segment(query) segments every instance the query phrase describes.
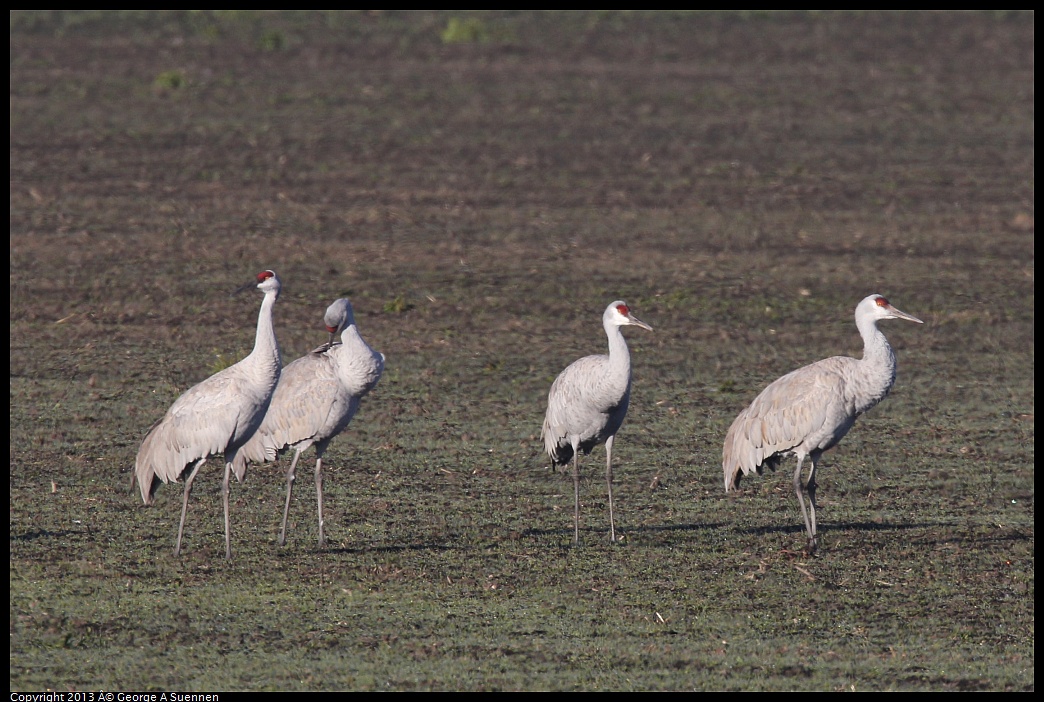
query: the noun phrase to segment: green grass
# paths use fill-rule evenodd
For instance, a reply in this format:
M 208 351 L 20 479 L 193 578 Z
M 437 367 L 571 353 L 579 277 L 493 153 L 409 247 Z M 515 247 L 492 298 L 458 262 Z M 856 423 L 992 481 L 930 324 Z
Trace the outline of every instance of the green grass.
M 1033 15 L 1024 13 L 38 12 L 11 12 L 10 353 L 10 654 L 12 690 L 1034 690 Z M 232 490 L 233 561 L 224 561 L 219 459 L 200 471 L 189 508 L 183 554 L 172 556 L 183 490 L 167 484 L 148 509 L 128 484 L 142 436 L 185 389 L 250 352 L 260 299 L 228 293 L 266 267 L 285 281 L 274 319 L 286 362 L 327 340 L 320 316 L 333 298 L 350 295 L 361 334 L 388 358 L 383 380 L 324 458 L 327 549 L 318 550 L 311 452 L 299 467 L 287 547 L 277 547 L 287 465 L 254 467 Z M 851 310 L 873 291 L 927 322 L 882 324 L 899 358 L 893 394 L 859 422 L 820 467 L 820 553 L 808 559 L 788 467 L 723 493 L 720 446 L 733 416 L 773 378 L 823 356 L 861 352 Z M 578 356 L 604 350 L 600 310 L 621 297 L 656 331 L 626 330 L 635 374 L 632 404 L 615 449 L 617 544 L 609 544 L 603 448 L 583 461 L 581 546 L 572 546 L 572 477 L 549 470 L 538 436 L 548 389 L 557 373 Z M 480 21 L 492 34 L 447 41 L 450 19 Z

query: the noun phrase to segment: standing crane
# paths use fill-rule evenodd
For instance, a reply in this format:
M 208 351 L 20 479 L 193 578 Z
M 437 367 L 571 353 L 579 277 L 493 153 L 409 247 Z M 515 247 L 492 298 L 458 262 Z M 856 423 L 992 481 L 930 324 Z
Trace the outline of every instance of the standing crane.
M 281 289 L 280 279 L 272 270 L 266 270 L 257 275 L 256 286 L 264 295 L 259 314 L 254 348 L 246 358 L 199 383 L 180 396 L 158 422 L 152 426 L 142 442 L 136 458 L 135 475 L 145 505 L 152 505 L 159 484 L 179 480 L 186 475 L 182 510 L 174 554 L 179 555 L 190 492 L 196 474 L 209 457 L 223 453 L 225 469 L 222 491 L 223 496 L 226 558 L 231 560 L 229 504 L 229 484 L 232 467 L 238 452 L 260 426 L 277 385 L 282 364 L 272 319 L 272 311 Z
M 625 302 L 616 300 L 603 311 L 602 322 L 608 338 L 609 354 L 582 357 L 565 368 L 553 383 L 548 396 L 548 405 L 541 432 L 546 451 L 555 466 L 565 466 L 572 458 L 575 502 L 574 519 L 574 543 L 579 543 L 579 475 L 578 456 L 581 451 L 587 456 L 597 444 L 604 443 L 606 448 L 606 472 L 609 500 L 610 526 L 610 541 L 615 541 L 612 490 L 612 450 L 614 439 L 624 420 L 628 409 L 631 384 L 631 368 L 628 348 L 620 327 L 634 324 L 652 332 L 652 327 L 635 317 Z
M 872 293 L 855 307 L 856 325 L 864 342 L 863 359 L 840 356 L 831 357 L 800 368 L 772 382 L 736 417 L 727 434 L 723 449 L 723 467 L 726 492 L 736 488 L 744 475 L 763 472 L 765 465 L 775 470 L 785 456 L 796 455 L 797 463 L 793 476 L 793 486 L 802 510 L 808 537 L 807 553 L 811 555 L 817 549 L 815 469 L 822 454 L 839 443 L 852 427 L 856 418 L 876 405 L 887 396 L 896 379 L 896 356 L 876 322 L 887 319 L 902 319 L 921 324 L 921 320 L 896 308 L 880 295 Z M 801 481 L 802 466 L 807 456 L 811 462 L 806 489 L 811 509 L 806 510 Z
M 233 468 L 238 479 L 243 480 L 247 462 L 258 464 L 267 461 L 274 461 L 281 452 L 293 448 L 294 455 L 287 473 L 287 494 L 279 540 L 280 547 L 285 545 L 287 522 L 296 466 L 302 453 L 314 445 L 316 454 L 315 473 L 320 547 L 325 544 L 322 481 L 322 458 L 331 440 L 345 430 L 358 410 L 362 398 L 378 384 L 384 369 L 385 355 L 373 350 L 359 334 L 349 300 L 342 298 L 331 303 L 323 317 L 332 340 L 289 364 L 282 373 L 270 406 L 259 429 L 238 454 Z M 333 342 L 340 333 L 340 342 Z

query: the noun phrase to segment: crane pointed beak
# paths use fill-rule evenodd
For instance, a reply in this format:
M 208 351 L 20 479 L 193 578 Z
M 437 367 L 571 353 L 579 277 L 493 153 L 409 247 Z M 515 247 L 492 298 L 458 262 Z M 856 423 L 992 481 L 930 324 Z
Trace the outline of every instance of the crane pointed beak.
M 893 306 L 889 305 L 889 310 L 894 318 L 903 319 L 921 324 L 925 323 L 922 320 L 898 309 Z
M 648 324 L 642 321 L 636 317 L 632 314 L 628 314 L 627 318 L 630 324 L 635 325 L 650 331 L 653 331 L 653 328 Z
M 258 284 L 256 280 L 252 280 L 236 288 L 230 295 L 231 298 L 246 290 L 253 288 L 255 288 Z

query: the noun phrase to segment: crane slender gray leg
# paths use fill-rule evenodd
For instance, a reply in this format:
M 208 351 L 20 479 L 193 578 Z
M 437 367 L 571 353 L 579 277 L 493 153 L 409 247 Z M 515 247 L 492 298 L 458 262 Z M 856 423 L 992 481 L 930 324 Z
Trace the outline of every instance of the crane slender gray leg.
M 580 511 L 579 488 L 580 479 L 579 475 L 578 458 L 578 450 L 574 447 L 574 468 L 573 472 L 574 484 L 574 503 L 575 507 L 574 514 L 574 543 L 579 544 L 579 517 Z
M 179 555 L 180 551 L 183 533 L 183 529 L 186 519 L 187 507 L 192 483 L 200 467 L 208 460 L 205 457 L 197 461 L 186 480 L 183 500 L 183 504 L 176 545 L 174 551 L 175 556 Z
M 817 533 L 816 510 L 816 494 L 817 484 L 815 479 L 816 463 L 816 458 L 810 457 L 811 463 L 811 467 L 806 489 L 809 496 L 810 504 L 810 508 L 811 526 L 813 541 L 815 541 Z
M 229 503 L 230 485 L 230 481 L 232 469 L 232 462 L 226 461 L 222 490 L 223 494 L 224 520 L 226 548 L 226 559 L 231 561 L 230 528 Z
M 614 436 L 609 436 L 606 441 L 606 447 L 607 465 L 606 472 L 608 491 L 609 506 L 610 526 L 610 541 L 615 543 L 615 534 L 612 485 L 613 481 L 612 460 L 612 449 Z
M 808 548 L 809 553 L 813 553 L 816 547 L 815 533 L 812 526 L 803 496 L 801 477 L 802 468 L 804 456 L 799 456 L 793 479 L 794 488 L 801 508 L 806 527 L 806 531 L 809 537 Z
M 315 482 L 317 494 L 317 505 L 319 529 L 318 543 L 320 548 L 326 543 L 324 533 L 323 501 L 322 486 L 323 479 L 322 476 L 322 454 L 317 448 L 317 455 L 315 469 Z
M 296 450 L 287 474 L 287 491 L 282 524 L 280 533 L 279 542 L 280 547 L 285 546 L 286 538 L 286 531 L 292 488 L 295 478 L 296 465 L 301 454 L 301 450 Z

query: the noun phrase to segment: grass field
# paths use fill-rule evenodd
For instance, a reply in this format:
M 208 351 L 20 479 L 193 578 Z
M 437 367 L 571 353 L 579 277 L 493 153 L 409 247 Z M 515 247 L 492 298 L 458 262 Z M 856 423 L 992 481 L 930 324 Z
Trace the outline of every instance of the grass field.
M 10 12 L 10 655 L 12 691 L 421 690 L 1034 690 L 1034 14 L 1025 12 L 190 12 L 14 11 Z M 260 296 L 228 293 L 267 267 L 283 278 L 275 328 L 287 363 L 327 339 L 321 313 L 335 297 L 350 296 L 361 334 L 388 358 L 383 380 L 324 459 L 327 549 L 318 549 L 311 451 L 299 467 L 287 547 L 277 546 L 288 461 L 253 468 L 232 490 L 232 561 L 224 560 L 219 462 L 213 459 L 196 478 L 181 556 L 172 556 L 183 489 L 167 484 L 149 509 L 129 487 L 135 453 L 147 430 L 184 390 L 250 352 Z M 899 362 L 893 394 L 863 418 L 819 468 L 820 553 L 809 559 L 788 467 L 723 493 L 721 445 L 731 420 L 771 380 L 818 358 L 862 353 L 852 310 L 874 291 L 926 323 L 882 322 Z M 630 412 L 614 447 L 617 544 L 609 544 L 603 448 L 583 461 L 581 545 L 573 546 L 572 477 L 550 470 L 538 434 L 551 381 L 574 358 L 606 350 L 600 312 L 621 297 L 655 330 L 625 329 L 634 369 Z

